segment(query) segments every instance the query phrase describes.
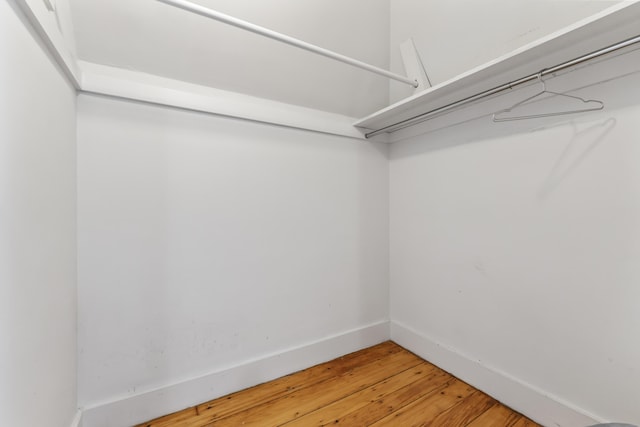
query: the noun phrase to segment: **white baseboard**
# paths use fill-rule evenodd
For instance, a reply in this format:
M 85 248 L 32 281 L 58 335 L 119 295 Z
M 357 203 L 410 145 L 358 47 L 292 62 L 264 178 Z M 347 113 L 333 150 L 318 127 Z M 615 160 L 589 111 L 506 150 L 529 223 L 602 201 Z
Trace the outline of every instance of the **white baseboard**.
M 187 381 L 131 396 L 123 399 L 82 409 L 82 427 L 121 427 L 130 426 L 210 400 L 221 396 L 277 378 L 388 340 L 390 335 L 388 320 L 349 331 L 252 360 Z
M 130 426 L 162 415 L 180 410 L 235 391 L 259 384 L 376 344 L 389 339 L 483 391 L 508 406 L 545 426 L 554 427 L 582 427 L 603 422 L 604 420 L 501 371 L 482 364 L 455 350 L 447 347 L 401 323 L 385 321 L 332 336 L 214 372 L 204 376 L 119 400 L 87 408 L 77 415 L 70 427 L 121 427 Z
M 398 322 L 391 322 L 391 339 L 396 343 L 491 396 L 501 402 L 544 426 L 555 427 L 583 427 L 602 422 L 603 420 L 583 410 L 505 373 L 480 363 L 453 349 L 447 347 Z

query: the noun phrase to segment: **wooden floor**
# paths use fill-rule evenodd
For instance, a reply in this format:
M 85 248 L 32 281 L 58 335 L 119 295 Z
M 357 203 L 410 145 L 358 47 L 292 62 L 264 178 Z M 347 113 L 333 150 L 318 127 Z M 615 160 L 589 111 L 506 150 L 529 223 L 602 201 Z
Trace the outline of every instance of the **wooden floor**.
M 245 390 L 138 425 L 145 427 L 282 426 L 290 427 L 335 425 L 352 426 L 418 426 L 533 427 L 537 424 L 504 406 L 492 398 L 391 342 L 381 344 L 252 388 Z

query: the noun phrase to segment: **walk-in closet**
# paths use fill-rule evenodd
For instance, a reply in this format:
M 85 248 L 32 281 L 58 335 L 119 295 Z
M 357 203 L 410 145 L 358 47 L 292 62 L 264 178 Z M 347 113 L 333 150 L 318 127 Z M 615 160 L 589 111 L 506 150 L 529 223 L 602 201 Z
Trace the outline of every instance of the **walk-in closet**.
M 503 427 L 580 427 L 640 424 L 640 1 L 541 0 L 0 0 L 0 425 L 9 427 L 436 426 Z

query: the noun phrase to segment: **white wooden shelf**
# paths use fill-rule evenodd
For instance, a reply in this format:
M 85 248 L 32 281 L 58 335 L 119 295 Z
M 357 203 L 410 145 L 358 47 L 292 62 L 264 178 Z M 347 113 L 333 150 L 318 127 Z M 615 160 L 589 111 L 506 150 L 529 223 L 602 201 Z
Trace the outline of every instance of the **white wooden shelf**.
M 640 35 L 640 1 L 622 3 L 524 46 L 512 52 L 400 101 L 355 122 L 356 127 L 371 130 L 378 130 L 405 120 L 431 111 L 479 93 L 510 82 L 624 40 Z

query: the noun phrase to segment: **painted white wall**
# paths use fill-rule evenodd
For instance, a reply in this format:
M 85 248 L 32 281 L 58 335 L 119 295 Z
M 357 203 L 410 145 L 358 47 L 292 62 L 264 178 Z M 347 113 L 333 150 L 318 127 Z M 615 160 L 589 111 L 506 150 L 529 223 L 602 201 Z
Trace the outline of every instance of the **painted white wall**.
M 388 319 L 388 145 L 86 95 L 79 96 L 78 199 L 79 287 L 79 399 L 81 406 L 93 406 L 193 378 Z
M 0 417 L 3 425 L 69 427 L 76 412 L 76 292 L 75 198 L 76 194 L 75 161 L 75 91 L 39 44 L 13 1 L 0 3 L 0 146 Z
M 431 82 L 435 85 L 510 52 L 533 41 L 596 13 L 619 2 L 615 0 L 592 1 L 587 0 L 436 0 L 390 0 L 390 70 L 400 73 L 404 72 L 398 45 L 409 38 L 413 39 Z M 390 81 L 390 99 L 392 103 L 412 94 L 412 89 Z
M 104 0 L 69 0 L 72 8 L 79 58 L 85 61 L 132 70 L 225 90 L 241 93 L 353 117 L 361 117 L 388 105 L 388 79 L 242 30 L 153 1 Z M 193 0 L 204 6 L 384 68 L 389 67 L 389 0 L 305 0 L 234 1 L 230 0 Z
M 490 110 L 464 124 L 442 128 L 392 145 L 390 156 L 391 319 L 448 349 L 467 357 L 471 364 L 490 368 L 599 419 L 640 424 L 640 368 L 640 341 L 636 339 L 640 324 L 640 263 L 640 149 L 639 143 L 640 79 L 637 54 L 566 77 L 567 81 L 585 80 L 597 81 L 607 74 L 629 75 L 575 92 L 581 95 L 604 100 L 608 107 L 602 112 L 562 119 L 495 124 L 490 121 Z M 550 415 L 534 411 L 527 414 L 550 425 L 572 425 L 549 419 Z M 552 89 L 563 89 L 554 80 Z

